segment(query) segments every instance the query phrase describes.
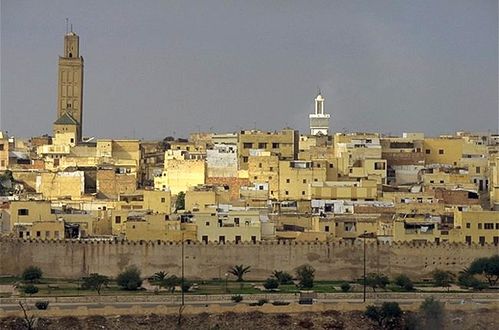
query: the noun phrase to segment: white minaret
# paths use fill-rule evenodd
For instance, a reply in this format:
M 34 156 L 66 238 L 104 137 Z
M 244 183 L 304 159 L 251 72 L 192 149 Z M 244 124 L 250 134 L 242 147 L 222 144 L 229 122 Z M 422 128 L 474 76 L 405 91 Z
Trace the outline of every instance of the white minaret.
M 325 100 L 320 91 L 315 99 L 315 113 L 309 115 L 310 123 L 310 129 L 311 135 L 328 135 L 329 124 L 330 114 L 325 114 L 324 109 L 324 102 Z

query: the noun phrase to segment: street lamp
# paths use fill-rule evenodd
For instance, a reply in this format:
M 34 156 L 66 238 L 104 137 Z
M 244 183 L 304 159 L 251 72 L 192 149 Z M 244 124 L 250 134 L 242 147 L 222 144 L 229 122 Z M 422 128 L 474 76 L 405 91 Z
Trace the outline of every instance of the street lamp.
M 184 265 L 184 233 L 182 232 L 181 256 L 182 260 L 181 261 L 181 305 L 184 306 Z
M 365 230 L 364 233 L 360 235 L 359 234 L 359 238 L 363 238 L 363 302 L 366 302 L 366 238 L 376 238 L 376 233 L 369 233 Z

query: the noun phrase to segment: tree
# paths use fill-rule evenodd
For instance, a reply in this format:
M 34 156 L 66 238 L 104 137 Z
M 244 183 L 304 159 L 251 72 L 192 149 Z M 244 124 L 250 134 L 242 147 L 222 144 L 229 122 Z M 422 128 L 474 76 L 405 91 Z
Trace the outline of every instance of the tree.
M 293 280 L 292 275 L 284 271 L 281 271 L 275 270 L 272 275 L 279 281 L 279 284 L 283 285 L 288 284 L 292 284 L 293 282 Z
M 181 282 L 181 288 L 182 292 L 188 292 L 192 286 L 192 283 L 189 282 L 184 280 L 182 284 Z
M 296 269 L 296 276 L 299 282 L 299 287 L 304 288 L 312 288 L 314 284 L 315 270 L 312 266 L 308 265 L 302 265 Z
M 92 273 L 87 277 L 83 277 L 82 280 L 82 289 L 87 290 L 96 290 L 98 294 L 99 295 L 100 295 L 101 289 L 109 283 L 109 279 L 107 276 L 96 273 Z
M 162 285 L 163 281 L 167 278 L 168 273 L 164 271 L 161 271 L 154 273 L 149 280 L 152 284 L 156 284 L 158 286 L 158 290 L 161 285 Z
M 41 269 L 39 267 L 33 266 L 29 266 L 24 270 L 22 274 L 22 278 L 25 282 L 36 283 L 41 279 L 43 274 Z
M 177 196 L 175 203 L 175 207 L 176 211 L 179 210 L 184 210 L 185 208 L 185 193 L 182 191 L 178 193 Z
M 394 278 L 394 283 L 401 288 L 402 288 L 407 291 L 412 291 L 414 288 L 413 282 L 412 281 L 408 276 L 404 274 L 401 274 Z
M 238 282 L 242 282 L 244 281 L 243 278 L 244 274 L 249 273 L 251 268 L 250 266 L 246 266 L 246 267 L 242 264 L 240 265 L 236 265 L 229 269 L 228 272 L 229 273 L 237 277 L 236 281 Z
M 473 261 L 468 269 L 468 272 L 473 275 L 475 274 L 479 275 L 483 275 L 488 281 L 490 286 L 495 286 L 499 278 L 499 255 L 495 255 L 488 258 L 480 258 Z
M 116 277 L 117 284 L 126 290 L 137 290 L 142 284 L 142 280 L 140 276 L 140 270 L 135 266 L 129 266 L 122 272 Z
M 372 287 L 374 292 L 375 290 L 376 292 L 376 288 L 382 288 L 382 289 L 386 288 L 386 285 L 389 284 L 389 280 L 387 276 L 383 274 L 375 273 L 368 273 L 366 277 L 366 285 Z
M 273 277 L 268 277 L 264 283 L 264 288 L 268 290 L 274 290 L 278 288 L 279 287 L 279 283 L 278 279 L 277 279 Z
M 424 316 L 427 328 L 432 329 L 437 329 L 441 328 L 443 322 L 444 312 L 443 304 L 436 300 L 432 297 L 428 297 L 422 302 L 420 306 L 420 310 L 423 315 Z
M 371 305 L 366 307 L 365 315 L 369 318 L 377 322 L 380 327 L 391 329 L 394 329 L 398 327 L 398 322 L 402 314 L 402 310 L 397 302 L 384 302 L 381 307 Z
M 30 295 L 30 296 L 37 293 L 39 291 L 38 287 L 35 286 L 31 284 L 30 284 L 24 287 L 24 293 Z
M 161 282 L 161 286 L 165 288 L 172 293 L 175 291 L 176 286 L 180 285 L 182 281 L 181 280 L 181 279 L 174 275 L 173 275 L 166 278 Z
M 347 282 L 343 282 L 340 287 L 342 291 L 343 292 L 347 292 L 351 290 L 351 285 Z
M 450 287 L 453 282 L 454 276 L 455 275 L 450 272 L 437 269 L 433 272 L 432 276 L 435 283 L 435 286 L 446 287 L 449 292 L 450 288 Z

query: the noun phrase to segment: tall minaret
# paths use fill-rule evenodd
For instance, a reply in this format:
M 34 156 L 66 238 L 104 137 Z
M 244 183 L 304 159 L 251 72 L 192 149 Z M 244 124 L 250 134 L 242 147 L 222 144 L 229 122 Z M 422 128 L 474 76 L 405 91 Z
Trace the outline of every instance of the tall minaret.
M 57 111 L 58 119 L 54 124 L 54 132 L 71 131 L 75 130 L 77 142 L 82 141 L 83 107 L 83 91 L 84 61 L 79 52 L 79 36 L 73 32 L 71 24 L 71 30 L 66 32 L 64 39 L 64 51 L 63 56 L 59 56 L 58 71 L 58 96 Z M 66 127 L 63 125 L 71 125 Z
M 311 135 L 328 135 L 329 124 L 330 114 L 325 114 L 324 109 L 324 102 L 325 100 L 320 91 L 315 99 L 315 113 L 309 115 L 310 123 L 310 129 Z

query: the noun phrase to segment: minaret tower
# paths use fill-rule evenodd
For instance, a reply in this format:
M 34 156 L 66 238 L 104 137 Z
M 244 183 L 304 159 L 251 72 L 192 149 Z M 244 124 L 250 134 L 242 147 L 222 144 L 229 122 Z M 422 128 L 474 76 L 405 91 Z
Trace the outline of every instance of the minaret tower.
M 320 89 L 317 96 L 315 99 L 315 113 L 309 115 L 310 123 L 310 135 L 328 135 L 330 114 L 325 114 L 324 109 L 324 102 L 325 100 L 321 94 Z
M 83 104 L 83 75 L 84 61 L 79 52 L 79 36 L 73 31 L 72 24 L 69 32 L 67 28 L 64 38 L 64 49 L 63 56 L 59 56 L 58 71 L 58 87 L 57 120 L 54 124 L 54 133 L 75 133 L 76 142 L 82 142 Z

